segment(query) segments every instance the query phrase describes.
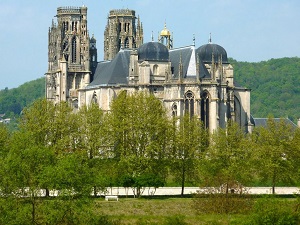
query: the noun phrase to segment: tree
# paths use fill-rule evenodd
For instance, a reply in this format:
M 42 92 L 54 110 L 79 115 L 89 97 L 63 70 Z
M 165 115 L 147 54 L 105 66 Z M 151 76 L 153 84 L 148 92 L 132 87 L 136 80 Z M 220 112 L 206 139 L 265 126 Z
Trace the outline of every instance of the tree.
M 11 141 L 11 137 L 9 132 L 7 128 L 4 124 L 0 124 L 0 190 L 6 192 L 7 186 L 7 184 L 5 183 L 9 182 L 9 177 L 7 177 L 7 171 L 5 167 L 5 164 L 8 153 L 9 153 Z
M 36 145 L 29 134 L 22 131 L 14 133 L 10 150 L 5 160 L 3 168 L 6 173 L 4 179 L 4 187 L 2 190 L 2 194 L 7 198 L 12 197 L 16 200 L 17 199 L 22 203 L 22 207 L 28 211 L 24 216 L 23 221 L 30 220 L 33 225 L 39 221 L 38 214 L 39 216 L 38 209 L 41 202 L 39 198 L 43 193 L 41 192 L 44 186 L 45 182 L 43 175 L 50 165 L 52 165 L 55 160 L 55 156 L 54 152 L 44 146 Z M 26 196 L 26 201 L 21 199 Z M 30 204 L 30 208 L 26 206 Z
M 107 115 L 101 110 L 97 104 L 91 104 L 90 106 L 86 106 L 82 107 L 77 115 L 79 120 L 79 130 L 78 135 L 82 151 L 86 152 L 86 156 L 90 159 L 88 163 L 90 168 L 90 174 L 94 179 L 94 195 L 96 196 L 98 191 L 104 189 L 105 185 L 107 185 L 106 179 L 107 175 L 113 175 L 112 171 L 116 170 L 107 162 L 110 158 L 111 147 L 109 143 L 109 135 Z M 105 169 L 110 167 L 110 170 Z
M 20 120 L 19 126 L 19 130 L 24 133 L 25 133 L 29 136 L 31 141 L 33 145 L 44 146 L 50 146 L 54 144 L 53 137 L 54 130 L 55 128 L 54 123 L 56 111 L 55 105 L 51 102 L 45 99 L 41 99 L 34 102 L 31 106 L 24 108 L 22 116 Z
M 154 174 L 164 180 L 167 175 L 167 168 L 166 164 L 168 153 L 169 122 L 163 105 L 155 96 L 142 92 L 133 93 L 132 95 L 127 95 L 124 91 L 112 102 L 110 116 L 110 122 L 111 126 L 110 130 L 111 137 L 111 141 L 114 151 L 114 157 L 119 163 L 119 172 L 133 178 L 136 181 L 145 174 Z M 137 195 L 140 196 L 141 187 L 136 182 Z
M 78 114 L 79 120 L 79 134 L 81 137 L 82 144 L 82 148 L 86 150 L 89 157 L 91 159 L 95 157 L 108 158 L 108 151 L 111 146 L 109 146 L 108 140 L 107 117 L 97 104 L 91 104 L 89 107 L 85 106 L 81 108 Z
M 251 158 L 252 149 L 250 147 L 249 140 L 240 127 L 235 123 L 229 121 L 225 129 L 220 128 L 211 135 L 210 145 L 202 162 L 201 168 L 205 187 L 206 186 L 217 187 L 222 187 L 223 190 L 227 195 L 231 189 L 235 189 L 240 190 L 241 187 L 240 184 L 249 181 L 252 173 L 250 165 L 252 163 L 248 160 Z
M 10 140 L 10 134 L 7 128 L 4 124 L 0 123 L 0 160 L 6 157 L 7 154 L 9 150 Z
M 275 189 L 276 185 L 280 182 L 286 182 L 286 184 L 292 184 L 295 180 L 295 176 L 297 173 L 297 164 L 294 164 L 299 157 L 299 147 L 294 145 L 297 142 L 295 138 L 295 130 L 288 124 L 286 124 L 284 120 L 276 121 L 269 117 L 266 127 L 259 127 L 254 130 L 252 139 L 255 141 L 255 149 L 254 156 L 256 160 L 257 164 L 255 165 L 257 169 L 257 173 L 263 181 L 270 182 L 272 187 L 272 193 L 275 194 Z
M 171 164 L 171 170 L 176 179 L 180 181 L 181 187 L 181 195 L 185 194 L 184 193 L 184 188 L 187 181 L 193 181 L 198 180 L 198 167 L 200 160 L 203 156 L 207 147 L 208 141 L 208 135 L 207 130 L 204 129 L 200 121 L 195 117 L 191 117 L 187 114 L 181 118 L 177 121 L 175 121 L 179 118 L 175 118 L 173 125 L 173 136 L 171 152 L 170 157 L 172 161 Z

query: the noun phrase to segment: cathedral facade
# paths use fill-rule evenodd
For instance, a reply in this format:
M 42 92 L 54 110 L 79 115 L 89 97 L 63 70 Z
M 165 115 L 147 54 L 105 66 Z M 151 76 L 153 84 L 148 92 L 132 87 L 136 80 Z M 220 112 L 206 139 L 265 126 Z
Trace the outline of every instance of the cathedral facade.
M 57 102 L 66 101 L 73 105 L 75 109 L 93 102 L 98 104 L 105 111 L 110 111 L 110 102 L 125 90 L 129 94 L 138 91 L 146 91 L 156 96 L 166 107 L 169 116 L 181 116 L 187 113 L 198 118 L 211 132 L 220 127 L 225 127 L 229 119 L 235 121 L 247 132 L 251 132 L 252 126 L 250 119 L 250 90 L 239 86 L 234 81 L 234 70 L 228 60 L 226 50 L 219 45 L 212 43 L 212 41 L 199 47 L 194 45 L 177 48 L 173 48 L 173 38 L 166 25 L 160 34 L 157 42 L 152 41 L 147 43 L 143 43 L 143 29 L 139 17 L 135 18 L 135 11 L 126 9 L 110 11 L 106 28 L 104 34 L 104 61 L 97 62 L 96 38 L 89 38 L 86 28 L 86 7 L 79 8 L 58 8 L 57 15 L 58 25 L 53 23 L 49 31 L 49 66 L 47 74 L 47 99 Z M 79 27 L 74 30 L 73 26 L 74 22 Z M 66 23 L 69 28 L 64 28 Z

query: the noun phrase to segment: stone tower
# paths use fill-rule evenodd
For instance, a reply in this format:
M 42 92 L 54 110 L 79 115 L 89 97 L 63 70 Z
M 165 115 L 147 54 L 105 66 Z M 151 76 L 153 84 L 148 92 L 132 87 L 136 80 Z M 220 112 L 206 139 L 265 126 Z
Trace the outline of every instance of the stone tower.
M 104 60 L 112 60 L 119 51 L 121 49 L 129 49 L 138 48 L 143 42 L 143 28 L 139 18 L 140 17 L 136 18 L 134 10 L 124 9 L 117 10 L 111 10 L 109 14 L 108 19 L 107 25 L 105 29 L 104 36 Z M 135 23 L 137 19 L 137 24 Z
M 92 82 L 94 77 L 94 73 L 95 73 L 98 62 L 97 61 L 97 55 L 96 40 L 94 36 L 94 34 L 90 40 L 90 61 L 91 59 L 90 66 L 91 74 L 90 81 Z
M 77 108 L 78 102 L 78 89 L 82 88 L 88 85 L 90 81 L 90 76 L 91 70 L 90 65 L 90 41 L 87 28 L 87 7 L 83 6 L 84 7 L 59 7 L 57 10 L 57 24 L 53 21 L 48 34 L 48 71 L 46 74 L 46 98 L 55 102 L 67 101 L 73 104 L 74 108 Z

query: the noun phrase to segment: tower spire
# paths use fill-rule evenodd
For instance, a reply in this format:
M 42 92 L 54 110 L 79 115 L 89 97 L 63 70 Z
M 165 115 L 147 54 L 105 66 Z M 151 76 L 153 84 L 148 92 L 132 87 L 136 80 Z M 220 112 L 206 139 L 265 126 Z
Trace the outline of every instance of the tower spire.
M 195 34 L 193 34 L 193 46 L 195 46 Z
M 211 32 L 209 35 L 209 44 L 213 43 L 212 42 Z

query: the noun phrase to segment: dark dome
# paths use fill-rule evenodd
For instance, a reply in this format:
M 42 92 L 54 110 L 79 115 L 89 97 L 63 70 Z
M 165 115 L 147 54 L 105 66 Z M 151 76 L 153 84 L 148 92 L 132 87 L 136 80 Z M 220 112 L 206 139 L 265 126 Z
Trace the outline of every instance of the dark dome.
M 158 42 L 149 42 L 142 45 L 138 48 L 138 60 L 141 61 L 169 61 L 169 53 L 168 48 L 164 45 Z
M 217 62 L 218 62 L 220 57 L 222 56 L 222 62 L 224 63 L 228 63 L 227 54 L 226 50 L 221 46 L 216 44 L 208 43 L 210 44 L 203 45 L 196 50 L 196 51 L 199 56 L 200 60 L 201 60 L 205 63 L 211 63 L 212 61 L 212 54 L 214 54 L 214 61 Z
M 93 33 L 91 40 L 90 38 L 90 43 L 96 43 L 96 40 Z

